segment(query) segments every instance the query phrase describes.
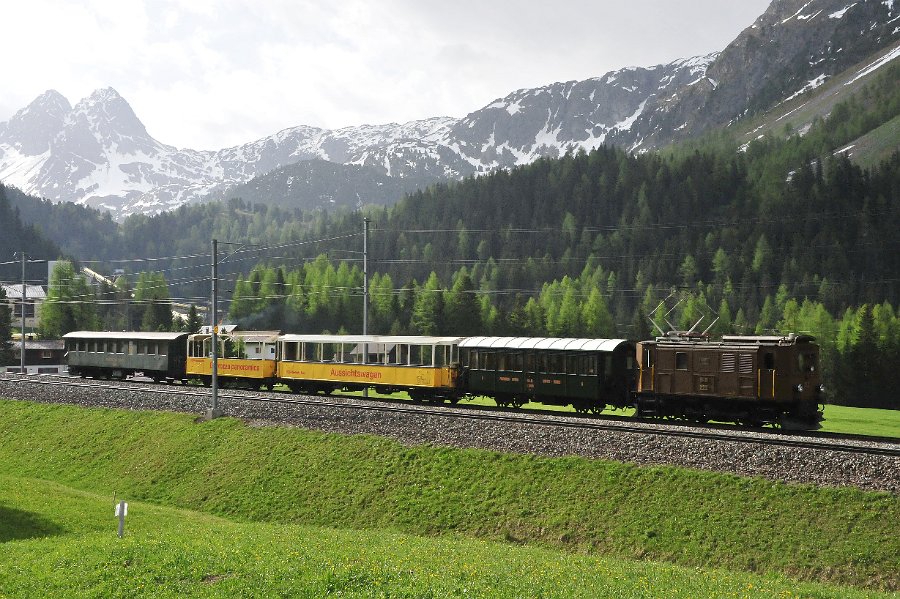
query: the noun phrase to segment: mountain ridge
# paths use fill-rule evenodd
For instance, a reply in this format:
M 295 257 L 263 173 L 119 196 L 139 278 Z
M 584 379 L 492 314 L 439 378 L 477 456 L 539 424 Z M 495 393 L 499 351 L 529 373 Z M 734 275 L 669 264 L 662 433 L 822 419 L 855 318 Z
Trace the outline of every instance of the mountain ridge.
M 512 92 L 460 118 L 436 117 L 399 124 L 365 125 L 329 130 L 300 124 L 245 144 L 215 151 L 181 150 L 153 139 L 125 100 L 112 88 L 99 89 L 72 107 L 60 93 L 49 90 L 0 126 L 0 181 L 37 196 L 110 210 L 117 220 L 136 213 L 158 213 L 190 202 L 227 197 L 231 188 L 257 181 L 259 189 L 279 187 L 258 180 L 298 162 L 326 159 L 345 168 L 316 169 L 325 180 L 312 185 L 293 187 L 283 202 L 310 209 L 327 205 L 335 195 L 326 189 L 354 188 L 359 202 L 384 201 L 385 176 L 405 192 L 410 187 L 486 173 L 609 143 L 637 152 L 657 148 L 738 121 L 816 87 L 868 55 L 900 40 L 899 16 L 892 0 L 774 0 L 767 10 L 722 51 L 650 67 L 628 67 L 582 81 L 559 82 Z M 373 188 L 359 187 L 358 167 L 369 170 Z

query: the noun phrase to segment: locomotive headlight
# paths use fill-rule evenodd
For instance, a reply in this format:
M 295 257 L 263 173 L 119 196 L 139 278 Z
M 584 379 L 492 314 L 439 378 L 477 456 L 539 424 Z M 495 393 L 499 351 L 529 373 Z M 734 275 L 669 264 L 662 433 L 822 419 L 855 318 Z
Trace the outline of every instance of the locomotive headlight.
M 798 393 L 802 393 L 804 390 L 804 386 L 801 382 L 800 384 L 796 385 L 795 389 Z
M 818 393 L 824 395 L 825 391 L 825 386 L 824 384 L 820 384 L 817 388 Z

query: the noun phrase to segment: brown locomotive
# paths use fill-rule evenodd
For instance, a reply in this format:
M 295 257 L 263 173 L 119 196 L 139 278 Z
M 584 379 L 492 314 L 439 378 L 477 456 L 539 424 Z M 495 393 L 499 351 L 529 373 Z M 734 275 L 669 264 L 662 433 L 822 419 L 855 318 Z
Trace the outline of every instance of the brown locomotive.
M 684 418 L 704 422 L 708 420 L 734 421 L 747 425 L 779 424 L 784 428 L 818 428 L 823 416 L 819 406 L 824 400 L 818 365 L 818 347 L 813 337 L 805 335 L 771 336 L 724 336 L 721 341 L 709 341 L 704 337 L 674 333 L 667 336 L 638 343 L 636 354 L 639 371 L 634 401 L 638 416 Z

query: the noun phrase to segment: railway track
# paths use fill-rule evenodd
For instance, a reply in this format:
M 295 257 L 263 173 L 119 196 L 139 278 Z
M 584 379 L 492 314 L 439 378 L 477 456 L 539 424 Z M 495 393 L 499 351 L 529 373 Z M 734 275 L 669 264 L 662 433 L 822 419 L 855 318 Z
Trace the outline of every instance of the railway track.
M 857 454 L 900 458 L 900 444 L 897 440 L 861 436 L 811 432 L 793 433 L 693 425 L 689 423 L 668 423 L 620 418 L 598 418 L 550 411 L 510 412 L 506 409 L 483 406 L 463 406 L 410 404 L 404 400 L 362 400 L 353 396 L 299 396 L 278 392 L 260 392 L 226 389 L 219 392 L 219 399 L 275 404 L 283 406 L 306 406 L 396 415 L 427 416 L 452 419 L 524 425 L 536 425 L 583 431 L 598 431 L 660 436 L 708 441 L 719 441 L 783 447 L 798 450 L 830 451 Z M 201 399 L 211 398 L 208 388 L 133 382 L 88 381 L 63 375 L 4 375 L 0 380 L 28 384 L 95 388 L 99 386 L 109 390 L 134 391 L 167 395 L 183 395 Z

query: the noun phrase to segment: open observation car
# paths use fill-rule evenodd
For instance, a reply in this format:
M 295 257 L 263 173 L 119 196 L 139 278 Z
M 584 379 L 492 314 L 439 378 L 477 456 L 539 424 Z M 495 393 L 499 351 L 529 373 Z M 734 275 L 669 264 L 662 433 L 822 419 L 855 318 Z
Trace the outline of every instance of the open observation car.
M 406 392 L 415 400 L 457 401 L 461 395 L 456 388 L 458 369 L 458 337 L 332 335 L 297 335 L 287 334 L 278 338 L 278 379 L 289 386 L 292 391 L 310 393 L 371 388 L 383 393 Z
M 276 369 L 276 350 L 279 331 L 238 331 L 230 330 L 217 335 L 217 377 L 224 385 L 244 386 L 256 388 L 272 387 L 275 383 Z M 212 333 L 200 333 L 190 335 L 187 340 L 187 377 L 198 379 L 206 385 L 211 384 L 212 366 Z

